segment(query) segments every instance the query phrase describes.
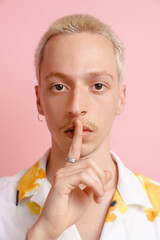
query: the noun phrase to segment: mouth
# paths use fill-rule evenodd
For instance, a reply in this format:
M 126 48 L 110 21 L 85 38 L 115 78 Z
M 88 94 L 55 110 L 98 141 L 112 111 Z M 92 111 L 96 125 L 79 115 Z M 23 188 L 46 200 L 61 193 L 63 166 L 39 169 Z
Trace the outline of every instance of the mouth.
M 89 137 L 92 132 L 93 132 L 89 127 L 85 126 L 83 126 L 83 130 L 82 137 L 83 139 Z M 64 131 L 66 135 L 70 138 L 73 138 L 74 133 L 75 125 L 73 125 L 69 127 Z

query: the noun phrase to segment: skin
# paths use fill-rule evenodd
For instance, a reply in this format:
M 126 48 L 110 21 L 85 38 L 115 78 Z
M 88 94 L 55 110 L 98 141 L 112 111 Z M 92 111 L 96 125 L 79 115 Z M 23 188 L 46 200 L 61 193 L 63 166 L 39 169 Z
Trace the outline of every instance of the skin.
M 52 187 L 42 211 L 41 215 L 36 223 L 28 232 L 27 239 L 55 239 L 68 227 L 80 220 L 85 212 L 92 202 L 100 204 L 105 196 L 109 187 L 116 187 L 117 183 L 117 170 L 116 165 L 111 157 L 109 144 L 110 132 L 115 116 L 122 112 L 125 104 L 126 86 L 119 88 L 117 66 L 112 44 L 109 40 L 99 34 L 79 33 L 74 35 L 67 34 L 63 34 L 51 38 L 45 47 L 40 73 L 40 85 L 35 87 L 37 102 L 37 106 L 39 113 L 45 116 L 48 127 L 52 137 L 52 144 L 51 153 L 47 167 L 47 178 L 52 183 Z M 74 126 L 74 135 L 70 137 L 64 132 L 69 126 Z M 66 156 L 80 160 L 75 163 L 65 163 Z M 90 127 L 91 132 L 87 132 L 83 130 L 84 126 Z M 83 184 L 84 189 L 80 188 L 80 184 Z

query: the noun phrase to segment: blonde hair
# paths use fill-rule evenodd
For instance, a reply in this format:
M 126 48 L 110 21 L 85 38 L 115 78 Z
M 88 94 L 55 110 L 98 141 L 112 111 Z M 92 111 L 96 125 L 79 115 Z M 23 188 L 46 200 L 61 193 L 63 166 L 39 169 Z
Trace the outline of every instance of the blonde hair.
M 111 41 L 111 42 L 113 46 L 116 59 L 118 72 L 119 76 L 119 85 L 121 86 L 123 85 L 124 73 L 124 47 L 121 41 L 111 29 L 110 26 L 107 25 L 101 22 L 101 21 L 94 17 L 89 15 L 78 14 L 76 15 L 69 15 L 59 19 L 52 23 L 46 32 L 42 37 L 36 50 L 35 55 L 35 60 L 36 76 L 39 83 L 40 83 L 40 71 L 41 65 L 43 58 L 43 54 L 45 46 L 50 38 L 56 35 L 65 34 L 65 33 L 70 34 L 80 33 L 85 32 L 94 33 L 102 35 Z

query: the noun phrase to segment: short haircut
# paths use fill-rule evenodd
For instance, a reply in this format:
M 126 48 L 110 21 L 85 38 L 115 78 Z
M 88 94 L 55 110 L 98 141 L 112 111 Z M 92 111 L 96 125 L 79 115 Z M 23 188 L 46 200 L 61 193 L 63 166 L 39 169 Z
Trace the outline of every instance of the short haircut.
M 52 23 L 48 29 L 42 37 L 39 43 L 35 53 L 35 61 L 36 75 L 39 85 L 40 83 L 40 72 L 41 64 L 43 59 L 43 55 L 45 46 L 50 38 L 56 35 L 65 34 L 73 34 L 86 32 L 91 33 L 99 34 L 105 37 L 110 40 L 113 46 L 114 51 L 116 59 L 119 81 L 119 86 L 123 86 L 124 76 L 124 47 L 122 43 L 115 33 L 111 30 L 110 26 L 107 25 L 102 22 L 98 19 L 90 15 L 86 14 L 87 15 L 81 14 L 77 14 L 75 15 L 71 15 L 65 16 L 59 19 Z

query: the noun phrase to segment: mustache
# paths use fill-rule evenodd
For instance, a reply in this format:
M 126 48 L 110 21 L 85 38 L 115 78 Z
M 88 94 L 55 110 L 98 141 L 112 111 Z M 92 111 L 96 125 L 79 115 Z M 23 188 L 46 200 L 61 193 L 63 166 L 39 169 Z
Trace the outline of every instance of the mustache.
M 96 131 L 97 129 L 96 125 L 95 124 L 90 122 L 91 121 L 85 120 L 83 120 L 83 121 L 79 119 L 81 121 L 82 125 L 87 127 L 92 131 Z M 66 121 L 60 128 L 60 130 L 65 130 L 70 127 L 73 126 L 75 126 L 75 121 L 77 120 L 73 120 L 69 121 Z

